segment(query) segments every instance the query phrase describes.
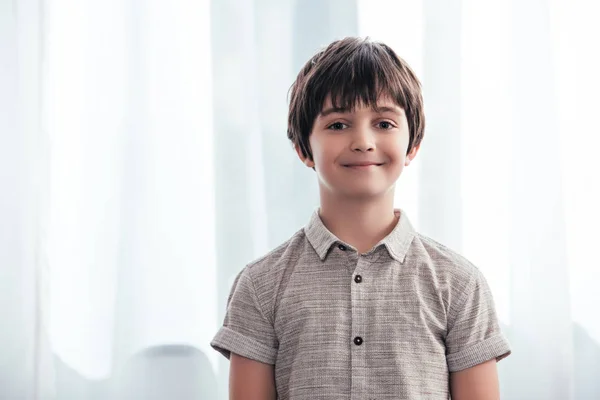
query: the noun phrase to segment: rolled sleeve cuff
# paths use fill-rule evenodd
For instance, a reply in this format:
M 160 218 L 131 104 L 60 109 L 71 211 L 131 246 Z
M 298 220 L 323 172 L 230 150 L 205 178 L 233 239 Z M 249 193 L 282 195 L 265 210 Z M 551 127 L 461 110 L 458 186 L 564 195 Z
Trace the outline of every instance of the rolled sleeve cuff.
M 277 350 L 257 341 L 253 338 L 241 334 L 227 327 L 222 327 L 211 342 L 212 347 L 228 359 L 230 359 L 231 352 L 247 358 L 268 364 L 274 365 L 277 353 Z
M 447 355 L 447 363 L 450 372 L 455 372 L 469 368 L 495 358 L 497 362 L 511 354 L 511 352 L 509 344 L 506 338 L 500 334 L 487 339 L 456 353 Z

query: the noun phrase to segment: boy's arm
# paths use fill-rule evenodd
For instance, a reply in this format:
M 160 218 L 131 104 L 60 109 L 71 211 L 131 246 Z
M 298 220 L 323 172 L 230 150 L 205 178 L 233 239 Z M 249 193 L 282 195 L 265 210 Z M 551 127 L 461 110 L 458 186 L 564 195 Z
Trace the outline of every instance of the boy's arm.
M 223 325 L 211 342 L 211 346 L 230 360 L 229 391 L 231 400 L 275 400 L 276 396 L 274 373 L 274 366 L 278 351 L 278 341 L 272 320 L 271 307 L 268 299 L 275 297 L 263 292 L 257 294 L 251 268 L 244 268 L 238 275 L 233 284 L 227 304 L 227 309 Z M 261 279 L 262 287 L 272 281 Z
M 447 360 L 450 373 L 450 389 L 453 400 L 496 400 L 500 398 L 499 391 L 498 375 L 496 363 L 511 354 L 510 345 L 502 333 L 496 312 L 492 294 L 486 280 L 478 269 L 473 269 L 474 273 L 465 287 L 461 289 L 462 295 L 452 306 L 449 315 L 449 329 L 445 340 L 447 351 Z
M 249 359 L 231 352 L 230 365 L 229 394 L 229 400 L 276 400 L 276 395 L 274 376 L 274 369 L 272 365 Z
M 491 360 L 463 370 L 450 373 L 451 396 L 452 400 L 500 400 L 498 377 L 496 363 L 496 359 Z

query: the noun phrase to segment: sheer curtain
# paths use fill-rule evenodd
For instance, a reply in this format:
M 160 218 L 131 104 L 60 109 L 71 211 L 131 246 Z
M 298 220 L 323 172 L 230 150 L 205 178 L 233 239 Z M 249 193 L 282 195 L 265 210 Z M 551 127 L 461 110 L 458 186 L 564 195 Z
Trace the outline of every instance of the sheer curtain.
M 314 52 L 336 38 L 358 34 L 387 42 L 414 67 L 424 86 L 427 128 L 420 154 L 397 186 L 397 205 L 408 213 L 418 230 L 463 253 L 481 269 L 492 287 L 501 321 L 513 348 L 513 355 L 499 364 L 502 399 L 600 399 L 600 292 L 596 287 L 600 274 L 597 245 L 600 222 L 600 162 L 595 153 L 600 143 L 600 129 L 595 119 L 600 89 L 600 56 L 597 50 L 599 5 L 583 0 L 484 0 L 356 0 L 352 1 L 136 0 L 21 0 L 0 2 L 0 358 L 0 399 L 227 398 L 228 363 L 208 346 L 221 321 L 233 277 L 244 265 L 283 241 L 304 224 L 319 201 L 314 173 L 300 164 L 286 138 L 287 91 L 301 65 Z

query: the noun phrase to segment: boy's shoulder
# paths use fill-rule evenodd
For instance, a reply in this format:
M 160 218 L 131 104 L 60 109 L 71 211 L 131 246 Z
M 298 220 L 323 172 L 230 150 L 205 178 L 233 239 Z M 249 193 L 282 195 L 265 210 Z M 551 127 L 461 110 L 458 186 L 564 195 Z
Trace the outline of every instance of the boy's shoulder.
M 411 256 L 415 259 L 428 266 L 431 270 L 441 281 L 445 281 L 455 286 L 471 286 L 477 281 L 484 279 L 478 267 L 459 252 L 422 233 L 416 232 L 415 238 L 411 247 Z
M 270 320 L 274 319 L 277 294 L 286 288 L 290 277 L 305 251 L 309 251 L 310 245 L 307 246 L 307 242 L 304 227 L 295 233 L 287 240 L 260 257 L 246 264 L 238 273 L 233 282 L 229 296 L 229 302 L 239 286 L 240 281 L 246 282 L 241 286 L 250 287 L 264 311 Z
M 306 247 L 306 238 L 304 228 L 302 228 L 297 231 L 288 239 L 263 255 L 253 260 L 246 265 L 244 269 L 248 271 L 254 277 L 260 277 L 277 271 L 285 268 L 292 264 L 296 264 L 303 253 L 308 250 Z
M 435 262 L 451 262 L 463 267 L 470 268 L 474 267 L 470 261 L 460 253 L 452 248 L 430 237 L 419 232 L 415 232 L 415 238 L 418 244 L 419 250 L 423 251 Z

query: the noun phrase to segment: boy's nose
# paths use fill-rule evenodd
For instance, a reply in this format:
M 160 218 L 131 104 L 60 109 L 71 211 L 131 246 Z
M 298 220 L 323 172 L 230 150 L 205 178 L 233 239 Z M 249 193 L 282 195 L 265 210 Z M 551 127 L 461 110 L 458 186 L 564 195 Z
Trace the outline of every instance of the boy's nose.
M 376 150 L 374 145 L 365 144 L 363 145 L 359 145 L 353 146 L 353 149 L 351 150 L 358 152 L 367 152 Z
M 376 147 L 373 135 L 367 132 L 361 132 L 357 133 L 353 139 L 352 146 L 353 151 L 361 152 L 374 151 Z

